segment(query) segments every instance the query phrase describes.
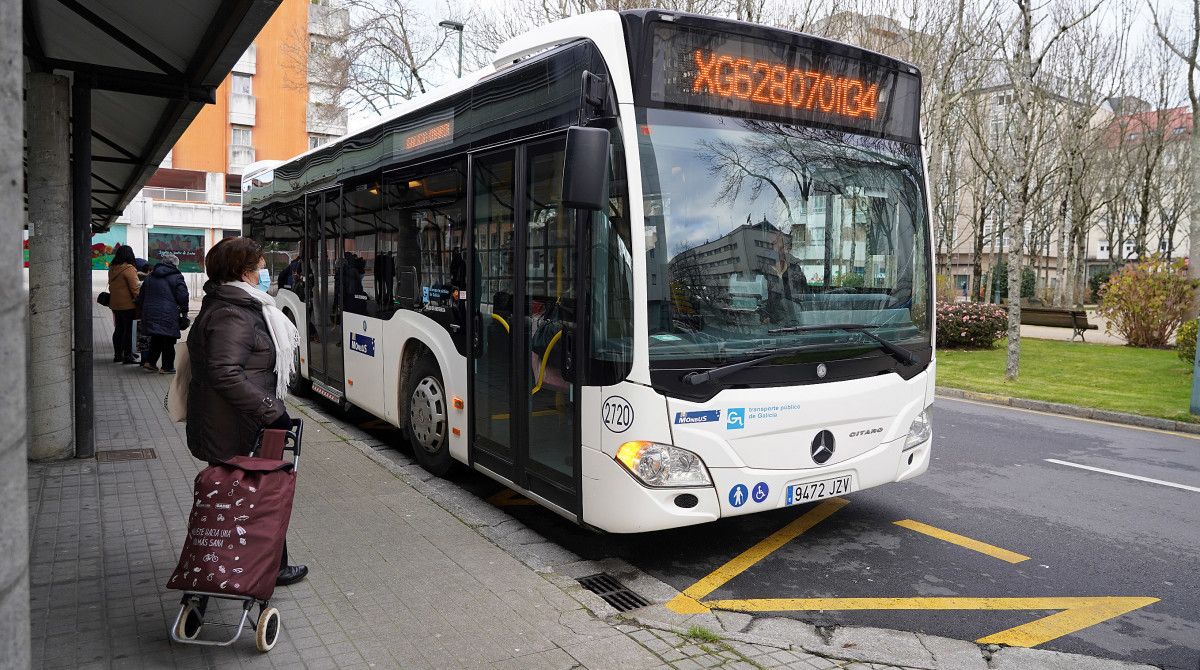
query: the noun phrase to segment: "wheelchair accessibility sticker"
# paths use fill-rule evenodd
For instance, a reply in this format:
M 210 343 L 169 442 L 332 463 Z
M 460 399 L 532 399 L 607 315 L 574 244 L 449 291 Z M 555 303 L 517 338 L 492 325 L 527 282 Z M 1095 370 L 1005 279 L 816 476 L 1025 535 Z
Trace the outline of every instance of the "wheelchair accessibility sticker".
M 759 482 L 754 487 L 752 491 L 752 497 L 755 503 L 761 503 L 765 501 L 769 494 L 769 486 L 764 482 Z

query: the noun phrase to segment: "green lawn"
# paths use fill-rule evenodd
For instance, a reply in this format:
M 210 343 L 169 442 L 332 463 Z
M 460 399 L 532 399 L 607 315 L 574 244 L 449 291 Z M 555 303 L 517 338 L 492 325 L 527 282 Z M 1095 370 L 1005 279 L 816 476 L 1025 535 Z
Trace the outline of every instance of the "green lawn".
M 1200 422 L 1200 417 L 1192 417 L 1188 412 L 1191 387 L 1191 366 L 1181 361 L 1173 350 L 1154 350 L 1129 347 L 1024 338 L 1021 344 L 1020 376 L 1015 383 L 1004 380 L 1006 353 L 1002 340 L 995 349 L 983 351 L 938 349 L 937 384 L 944 386 L 985 393 L 1072 404 L 1183 421 Z

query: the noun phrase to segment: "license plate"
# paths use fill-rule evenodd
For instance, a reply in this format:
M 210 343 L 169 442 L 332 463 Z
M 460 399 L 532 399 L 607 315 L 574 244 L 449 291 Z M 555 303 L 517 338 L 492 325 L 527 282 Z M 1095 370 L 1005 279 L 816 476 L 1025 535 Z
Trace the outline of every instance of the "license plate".
M 788 485 L 786 489 L 785 505 L 794 505 L 850 493 L 852 489 L 852 475 L 845 475 L 840 477 Z

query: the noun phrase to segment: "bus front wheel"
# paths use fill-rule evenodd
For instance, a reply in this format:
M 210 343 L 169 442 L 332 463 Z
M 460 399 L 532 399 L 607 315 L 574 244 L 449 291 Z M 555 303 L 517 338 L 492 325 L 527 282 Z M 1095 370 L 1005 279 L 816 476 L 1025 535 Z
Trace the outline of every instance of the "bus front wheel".
M 410 371 L 407 384 L 408 412 L 406 431 L 416 459 L 425 469 L 438 476 L 443 476 L 449 472 L 453 464 L 449 451 L 448 436 L 448 400 L 438 365 L 432 355 L 427 353 L 420 356 Z

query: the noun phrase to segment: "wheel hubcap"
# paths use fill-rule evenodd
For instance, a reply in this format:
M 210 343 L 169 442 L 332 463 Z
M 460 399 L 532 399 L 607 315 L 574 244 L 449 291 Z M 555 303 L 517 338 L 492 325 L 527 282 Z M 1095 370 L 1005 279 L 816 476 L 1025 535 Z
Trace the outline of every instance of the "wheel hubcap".
M 422 379 L 417 385 L 410 400 L 410 424 L 413 436 L 420 447 L 430 453 L 436 453 L 441 447 L 444 440 L 446 417 L 445 395 L 438 380 L 429 376 Z

